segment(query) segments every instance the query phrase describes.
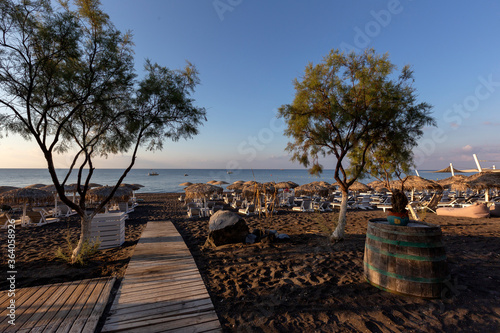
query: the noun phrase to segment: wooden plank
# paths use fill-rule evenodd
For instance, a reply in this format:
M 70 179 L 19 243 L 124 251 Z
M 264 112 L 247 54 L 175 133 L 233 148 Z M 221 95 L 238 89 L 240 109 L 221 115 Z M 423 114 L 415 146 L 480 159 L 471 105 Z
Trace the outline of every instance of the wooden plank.
M 66 317 L 71 317 L 71 312 L 73 309 L 80 296 L 88 287 L 88 280 L 82 280 L 80 281 L 76 281 L 68 288 L 68 292 L 64 294 L 68 297 L 65 297 L 64 301 L 56 315 L 44 329 L 42 332 L 59 332 L 59 327 L 64 324 L 65 320 L 72 320 Z
M 66 301 L 78 286 L 80 281 L 74 282 L 67 282 L 62 284 L 60 290 L 65 292 L 62 293 L 38 322 L 36 326 L 31 330 L 32 333 L 36 333 L 43 332 L 46 326 L 52 321 L 56 321 L 62 308 Z
M 141 301 L 156 302 L 182 298 L 184 296 L 202 295 L 207 292 L 203 282 L 199 282 L 195 285 L 191 285 L 181 288 L 178 287 L 163 291 L 158 289 L 154 292 L 148 294 L 142 293 L 138 293 L 120 294 L 120 305 L 122 305 L 141 302 Z
M 61 284 L 55 285 L 55 290 L 48 295 L 49 297 L 43 301 L 43 304 L 36 310 L 35 314 L 31 317 L 29 321 L 20 327 L 21 330 L 24 329 L 30 330 L 31 329 L 38 326 L 45 326 L 47 321 L 55 315 L 58 309 L 54 309 L 54 305 L 60 297 L 67 289 L 70 284 Z M 44 318 L 44 320 L 41 319 Z
M 27 300 L 27 299 L 39 289 L 36 287 L 32 288 L 24 288 L 16 290 L 15 303 L 16 301 L 16 307 L 18 306 Z M 2 331 L 3 333 L 2 327 L 9 327 L 3 325 L 11 325 L 7 323 L 10 319 L 7 315 L 7 304 L 6 307 L 2 306 L 2 312 L 0 312 L 1 317 L 0 318 L 0 331 Z M 16 310 L 16 318 L 20 313 L 17 311 L 17 307 Z M 9 304 L 10 303 L 10 299 L 8 299 Z
M 36 301 L 38 298 L 42 297 L 45 292 L 49 289 L 49 286 L 39 286 L 37 287 L 33 287 L 34 292 L 32 293 L 27 292 L 25 297 L 21 296 L 20 300 L 16 300 L 16 304 L 19 306 L 16 309 L 16 315 L 15 326 L 10 325 L 1 332 L 15 332 L 19 326 L 21 326 L 30 318 L 33 313 L 30 308 Z M 0 328 L 2 328 L 2 325 L 0 325 Z
M 170 330 L 199 332 L 217 330 L 222 330 L 209 295 L 189 250 L 174 226 L 169 222 L 149 222 L 145 229 L 139 242 L 136 247 L 119 290 L 116 296 L 104 326 L 102 332 L 130 331 L 159 332 Z
M 146 324 L 156 323 L 175 320 L 180 316 L 191 315 L 203 315 L 207 312 L 213 311 L 212 301 L 208 299 L 203 300 L 194 300 L 189 302 L 163 303 L 156 304 L 156 307 L 145 310 L 140 309 L 138 312 L 133 312 L 123 313 L 112 318 L 106 322 L 107 329 L 119 330 L 126 326 L 127 328 L 144 326 Z
M 4 291 L 0 291 L 0 307 L 1 305 L 3 309 L 4 303 L 10 302 L 10 297 L 8 296 L 9 292 L 10 291 L 6 290 Z
M 99 319 L 104 311 L 116 278 L 102 278 L 98 283 L 93 293 L 87 301 L 86 309 L 80 313 L 69 333 L 90 332 L 94 332 L 97 326 Z
M 145 327 L 148 333 L 155 333 L 164 332 L 168 330 L 173 330 L 181 332 L 202 332 L 206 330 L 204 326 L 215 321 L 218 323 L 217 315 L 208 313 L 202 314 L 195 314 L 181 315 L 177 317 L 173 318 L 167 318 L 164 320 Z M 213 324 L 212 324 L 209 329 L 213 329 Z M 219 325 L 220 328 L 220 322 Z
M 84 280 L 85 287 L 79 295 L 75 295 L 76 300 L 71 303 L 72 307 L 61 324 L 59 326 L 57 329 L 57 333 L 68 333 L 72 328 L 81 330 L 83 326 L 75 327 L 75 320 L 79 317 L 80 313 L 84 310 L 88 300 L 95 288 L 98 282 L 95 280 Z
M 209 305 L 213 307 L 212 303 L 210 298 L 200 298 L 195 296 L 190 299 L 188 298 L 178 301 L 158 303 L 158 304 L 151 303 L 145 304 L 140 307 L 133 307 L 121 309 L 119 313 L 115 313 L 110 317 L 107 320 L 108 323 L 114 323 L 122 321 L 131 320 L 136 320 L 131 318 L 131 314 L 138 313 L 137 317 L 148 315 L 153 316 L 157 314 L 162 314 L 167 313 L 170 311 L 179 311 L 183 309 L 189 309 L 193 307 L 204 305 Z
M 109 278 L 106 284 L 103 288 L 100 295 L 94 310 L 89 317 L 84 327 L 82 332 L 94 332 L 101 317 L 106 307 L 113 287 L 116 281 L 116 277 L 114 277 L 110 279 Z

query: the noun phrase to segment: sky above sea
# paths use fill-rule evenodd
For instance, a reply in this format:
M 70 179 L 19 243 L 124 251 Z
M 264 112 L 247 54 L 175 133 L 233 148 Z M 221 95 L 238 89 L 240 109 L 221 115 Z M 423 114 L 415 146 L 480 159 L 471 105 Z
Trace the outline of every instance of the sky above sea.
M 500 165 L 500 114 L 497 109 L 500 104 L 500 44 L 496 41 L 500 28 L 500 1 L 372 1 L 224 0 L 103 0 L 103 8 L 118 29 L 132 32 L 135 45 L 135 67 L 141 77 L 145 58 L 172 68 L 182 68 L 187 59 L 199 69 L 201 82 L 194 95 L 197 105 L 206 108 L 208 120 L 200 130 L 200 134 L 191 140 L 166 143 L 163 150 L 155 153 L 140 151 L 136 168 L 214 168 L 218 169 L 285 168 L 301 168 L 300 164 L 292 163 L 285 149 L 288 139 L 283 135 L 284 123 L 275 118 L 280 105 L 292 103 L 294 95 L 293 79 L 301 77 L 308 62 L 317 63 L 332 49 L 355 50 L 374 48 L 377 53 L 388 53 L 390 61 L 400 68 L 407 64 L 413 67 L 419 102 L 431 103 L 438 126 L 425 129 L 425 134 L 415 152 L 417 169 L 441 169 L 452 163 L 457 168 L 475 168 L 472 154 L 477 154 L 483 166 Z M 0 139 L 0 168 L 45 168 L 46 164 L 34 141 L 28 142 L 16 135 Z M 120 168 L 129 163 L 129 155 L 120 155 L 96 162 L 97 168 Z M 68 167 L 71 160 L 61 155 L 56 162 L 59 169 Z M 334 168 L 333 159 L 325 159 L 322 164 L 327 168 Z

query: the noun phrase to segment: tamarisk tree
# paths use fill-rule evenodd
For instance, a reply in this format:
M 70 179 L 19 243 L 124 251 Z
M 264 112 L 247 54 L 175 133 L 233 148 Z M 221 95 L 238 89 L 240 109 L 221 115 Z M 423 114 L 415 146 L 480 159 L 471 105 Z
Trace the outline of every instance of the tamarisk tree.
M 152 150 L 161 149 L 165 139 L 189 138 L 198 133 L 197 127 L 206 119 L 206 109 L 194 106 L 194 100 L 190 97 L 199 81 L 197 69 L 189 62 L 184 70 L 172 70 L 146 60 L 144 78 L 138 82 L 134 71 L 132 42 L 129 34 L 123 34 L 114 27 L 107 16 L 100 8 L 100 0 L 59 1 L 59 8 L 53 8 L 50 0 L 5 0 L 0 4 L 0 129 L 4 134 L 15 133 L 35 142 L 43 154 L 51 177 L 61 201 L 77 212 L 81 219 L 81 233 L 78 245 L 73 252 L 73 261 L 79 254 L 83 245 L 90 237 L 90 223 L 94 215 L 108 203 L 134 164 L 140 147 Z M 88 214 L 86 196 L 95 169 L 94 158 L 126 153 L 130 156 L 130 160 L 109 196 L 93 211 Z M 74 202 L 66 196 L 64 188 L 71 176 L 76 176 L 79 200 Z M 58 154 L 65 154 L 70 169 L 61 176 L 56 173 L 55 159 Z
M 383 151 L 386 156 L 398 157 L 409 150 L 399 151 L 401 147 L 411 148 L 422 134 L 422 127 L 435 123 L 430 115 L 431 106 L 426 103 L 417 103 L 416 92 L 413 86 L 413 74 L 409 66 L 404 66 L 398 75 L 394 75 L 397 67 L 388 60 L 388 54 L 377 55 L 373 49 L 357 54 L 353 52 L 346 54 L 333 49 L 318 65 L 308 64 L 302 78 L 294 80 L 295 94 L 293 102 L 280 107 L 277 115 L 286 121 L 285 135 L 291 138 L 286 149 L 292 154 L 291 159 L 308 167 L 311 174 L 322 173 L 323 167 L 319 161 L 320 157 L 334 157 L 334 176 L 342 192 L 342 199 L 337 226 L 331 236 L 332 240 L 343 239 L 345 232 L 347 205 L 349 187 L 366 172 L 365 167 L 371 158 L 378 152 Z M 398 144 L 388 144 L 400 140 Z

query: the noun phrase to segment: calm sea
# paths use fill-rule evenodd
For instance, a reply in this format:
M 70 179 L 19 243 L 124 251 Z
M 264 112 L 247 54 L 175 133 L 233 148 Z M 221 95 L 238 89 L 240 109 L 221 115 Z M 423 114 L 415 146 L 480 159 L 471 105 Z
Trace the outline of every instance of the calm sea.
M 277 182 L 290 180 L 300 185 L 319 180 L 323 180 L 330 183 L 335 182 L 333 175 L 333 170 L 325 170 L 320 177 L 311 176 L 306 169 L 258 169 L 254 170 L 248 169 L 234 170 L 232 174 L 228 174 L 226 170 L 214 169 L 155 169 L 159 176 L 148 176 L 150 169 L 132 169 L 125 179 L 124 183 L 141 184 L 145 186 L 138 193 L 158 193 L 183 192 L 184 187 L 178 185 L 184 182 L 205 183 L 211 180 L 221 180 L 231 183 L 238 180 L 255 180 L 259 182 L 273 181 Z M 22 187 L 34 184 L 51 184 L 51 179 L 47 169 L 0 169 L 0 186 L 13 186 Z M 91 182 L 106 185 L 114 185 L 124 170 L 112 169 L 99 169 L 94 172 Z M 435 180 L 449 177 L 452 174 L 421 171 L 419 173 L 422 177 Z M 62 169 L 57 171 L 59 176 L 63 176 L 67 171 Z M 68 184 L 76 182 L 76 177 L 70 177 Z M 373 179 L 365 179 L 361 182 L 368 183 Z

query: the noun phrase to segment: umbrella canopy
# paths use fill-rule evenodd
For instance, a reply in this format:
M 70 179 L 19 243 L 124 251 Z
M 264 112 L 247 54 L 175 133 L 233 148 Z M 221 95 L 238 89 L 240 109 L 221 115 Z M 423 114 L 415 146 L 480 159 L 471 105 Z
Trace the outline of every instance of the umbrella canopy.
M 212 184 L 216 185 L 224 185 L 229 183 L 226 182 L 221 180 L 220 181 L 216 181 L 216 182 Z
M 254 193 L 258 191 L 258 192 L 263 193 L 270 193 L 275 191 L 275 189 L 274 184 L 270 183 L 260 184 L 262 183 L 255 183 L 257 184 L 249 185 L 248 185 L 243 188 L 243 192 L 249 192 Z
M 436 182 L 442 186 L 442 187 L 451 188 L 457 190 L 462 191 L 466 190 L 468 186 L 467 187 L 466 181 L 469 177 L 462 175 L 456 175 L 443 179 L 439 180 Z
M 180 184 L 177 186 L 182 186 L 186 187 L 194 184 L 190 182 L 184 182 Z
M 325 181 L 314 181 L 309 184 L 314 184 L 322 186 L 328 188 L 332 185 L 331 184 Z
M 140 186 L 137 184 L 131 184 L 123 183 L 125 184 L 121 184 L 120 187 L 126 187 L 132 190 L 132 191 L 136 191 L 142 188 L 144 186 Z
M 209 184 L 213 185 L 218 181 L 215 180 L 211 180 L 206 183 Z
M 483 189 L 496 188 L 500 188 L 500 174 L 492 172 L 484 172 L 476 174 L 469 176 L 465 183 L 470 187 L 474 189 Z
M 241 183 L 234 183 L 232 184 L 227 186 L 226 189 L 231 190 L 237 191 L 241 191 L 243 189 L 244 185 Z
M 373 189 L 377 192 L 386 192 L 390 190 L 388 189 L 383 181 L 379 181 L 377 180 L 369 183 L 366 185 Z
M 242 184 L 246 186 L 251 185 L 257 184 L 259 183 L 253 180 L 249 180 L 251 181 L 247 181 Z
M 300 185 L 292 181 L 287 181 L 287 182 L 289 185 L 289 187 L 294 189 L 295 188 L 299 186 Z
M 428 189 L 442 191 L 443 187 L 434 181 L 423 178 L 418 176 L 413 175 L 407 177 L 404 183 L 404 189 L 407 190 L 414 190 L 412 189 L 419 190 Z M 399 189 L 401 188 L 401 180 L 391 182 L 391 187 Z
M 208 184 L 200 183 L 196 183 L 185 188 L 186 196 L 187 199 L 192 198 L 202 198 L 207 196 L 212 193 L 217 192 L 218 188 L 215 186 Z
M 33 185 L 29 185 L 24 188 L 32 188 L 39 189 L 47 185 L 45 184 L 31 184 Z
M 301 185 L 296 187 L 294 192 L 298 195 L 307 194 L 312 194 L 327 195 L 328 193 L 328 189 L 327 187 L 312 183 L 308 183 L 308 184 Z
M 434 171 L 431 172 L 435 173 L 451 173 L 452 171 L 452 170 L 451 166 L 449 166 L 445 168 L 440 170 Z M 464 171 L 457 169 L 453 167 L 453 172 L 456 173 L 463 173 Z
M 0 186 L 0 193 L 1 193 L 12 190 L 16 189 L 19 187 L 9 186 Z
M 275 184 L 275 188 L 279 189 L 292 188 L 289 186 L 291 185 L 287 183 L 289 182 L 279 182 Z
M 42 190 L 34 188 L 18 188 L 8 191 L 4 192 L 0 194 L 0 203 L 5 204 L 23 204 L 51 200 L 53 197 L 52 193 Z
M 114 187 L 112 186 L 104 186 L 91 189 L 87 192 L 87 198 L 97 201 L 103 200 L 107 198 L 111 193 Z M 116 201 L 128 201 L 132 195 L 132 191 L 129 187 L 125 186 L 120 186 L 116 191 L 112 199 Z
M 243 184 L 246 182 L 242 180 L 237 180 L 239 181 L 235 181 L 231 184 Z
M 371 190 L 369 189 L 371 188 L 367 185 L 357 181 L 355 181 L 349 188 L 349 190 L 354 191 L 363 192 Z

